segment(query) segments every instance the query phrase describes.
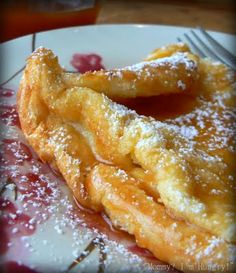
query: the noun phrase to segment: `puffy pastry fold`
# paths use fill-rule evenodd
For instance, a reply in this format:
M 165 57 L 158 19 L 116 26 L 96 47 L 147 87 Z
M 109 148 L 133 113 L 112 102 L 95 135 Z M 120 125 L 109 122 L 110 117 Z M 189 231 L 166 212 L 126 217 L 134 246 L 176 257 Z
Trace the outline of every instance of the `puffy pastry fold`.
M 157 48 L 152 52 L 145 58 L 145 61 L 149 61 L 165 57 L 168 57 L 178 52 L 184 52 L 191 53 L 190 48 L 184 43 L 180 42 L 175 44 L 171 44 L 158 48 Z
M 158 76 L 162 77 L 164 70 L 174 66 L 179 77 L 183 74 L 183 80 L 187 87 L 189 78 L 185 78 L 189 71 L 193 71 L 191 83 L 196 76 L 197 66 L 193 65 L 193 60 L 183 52 L 155 62 L 157 72 L 153 72 L 153 64 L 147 62 L 130 71 L 135 75 L 141 73 L 140 86 L 145 83 L 149 67 L 151 75 L 157 73 L 155 85 L 157 89 L 145 89 L 139 88 L 139 83 L 132 89 L 133 83 L 131 78 L 123 76 L 130 73 L 129 69 L 119 70 L 124 75 L 110 81 L 107 70 L 78 76 L 66 74 L 59 65 L 57 59 L 50 50 L 40 48 L 29 57 L 18 93 L 18 109 L 23 132 L 30 143 L 42 160 L 50 163 L 59 169 L 78 200 L 84 205 L 99 211 L 104 209 L 111 219 L 113 224 L 135 235 L 138 244 L 149 249 L 159 258 L 174 265 L 178 269 L 188 271 L 186 264 L 198 262 L 206 266 L 212 265 L 213 271 L 216 265 L 224 266 L 235 262 L 235 214 L 233 184 L 232 179 L 226 179 L 227 167 L 223 161 L 205 151 L 195 147 L 194 142 L 182 135 L 179 127 L 154 120 L 150 117 L 139 116 L 136 112 L 114 102 L 101 92 L 112 96 L 141 96 L 165 93 L 179 92 L 172 71 L 164 75 L 166 81 L 171 82 L 165 90 L 163 85 L 158 86 Z M 211 190 L 224 190 L 224 203 L 219 206 L 220 199 L 211 195 Z M 81 86 L 82 79 L 97 91 Z M 95 75 L 98 85 L 89 79 Z M 185 60 L 176 63 L 176 59 Z M 118 82 L 123 80 L 124 86 Z M 188 69 L 189 65 L 195 69 Z
M 66 84 L 72 87 L 77 86 L 90 88 L 97 92 L 103 93 L 107 95 L 111 98 L 128 98 L 154 96 L 164 94 L 191 92 L 192 89 L 196 88 L 195 85 L 199 76 L 198 73 L 198 58 L 189 52 L 178 52 L 179 47 L 171 49 L 172 56 L 168 56 L 167 53 L 165 58 L 154 59 L 150 61 L 146 61 L 119 69 L 103 70 L 91 72 L 87 72 L 81 75 L 68 73 L 64 73 L 64 80 Z
M 196 272 L 215 271 L 221 267 L 221 271 L 230 270 L 232 265 L 225 263 L 225 257 L 231 259 L 234 255 L 230 245 L 225 243 L 223 240 L 204 231 L 192 225 L 188 225 L 183 221 L 173 221 L 166 211 L 164 206 L 153 201 L 153 199 L 137 186 L 138 183 L 124 172 L 112 166 L 108 166 L 103 164 L 100 164 L 94 167 L 88 178 L 87 187 L 93 203 L 97 205 L 102 205 L 112 222 L 117 226 L 135 235 L 136 240 L 139 246 L 149 249 L 157 257 L 186 272 L 193 271 Z M 192 270 L 190 268 L 192 264 Z

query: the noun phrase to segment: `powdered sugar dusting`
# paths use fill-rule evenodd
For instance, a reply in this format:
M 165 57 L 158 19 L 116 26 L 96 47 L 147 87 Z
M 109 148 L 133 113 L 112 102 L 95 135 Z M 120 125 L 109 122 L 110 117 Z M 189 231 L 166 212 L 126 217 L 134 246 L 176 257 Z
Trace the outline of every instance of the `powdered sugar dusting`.
M 177 117 L 177 119 L 167 120 L 168 123 L 177 125 L 181 128 L 181 132 L 189 138 L 197 140 L 200 142 L 210 150 L 221 149 L 227 149 L 233 152 L 235 151 L 235 147 L 236 119 L 236 112 L 234 106 L 233 106 L 226 102 L 230 100 L 233 101 L 234 99 L 234 94 L 224 93 L 220 92 L 216 92 L 212 97 L 210 101 L 202 97 L 197 98 L 199 106 L 194 109 L 191 113 Z M 211 131 L 211 134 L 207 134 L 206 130 Z
M 170 65 L 170 68 L 174 70 L 178 68 L 176 67 L 180 64 L 184 64 L 189 71 L 193 71 L 197 66 L 196 62 L 192 61 L 189 61 L 188 57 L 187 59 L 187 53 L 177 53 L 173 55 L 172 56 L 158 59 L 152 61 L 144 62 L 139 63 L 134 65 L 125 67 L 126 68 L 121 69 L 121 71 L 124 70 L 137 71 L 141 71 L 147 67 L 147 66 L 156 67 Z

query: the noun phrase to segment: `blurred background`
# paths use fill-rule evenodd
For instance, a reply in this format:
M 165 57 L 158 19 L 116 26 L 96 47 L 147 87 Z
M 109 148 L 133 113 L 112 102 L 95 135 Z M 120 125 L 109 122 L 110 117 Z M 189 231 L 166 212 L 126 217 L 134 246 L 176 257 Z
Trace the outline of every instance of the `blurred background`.
M 144 0 L 104 0 L 98 18 L 97 23 L 137 23 L 160 24 L 186 26 L 194 27 L 200 25 L 205 28 L 225 32 L 236 33 L 235 14 L 235 0 Z
M 0 2 L 1 17 L 0 15 L 1 31 L 1 41 L 5 41 L 17 37 L 27 34 L 44 30 L 80 25 L 97 24 L 134 23 L 145 24 L 158 24 L 167 25 L 186 26 L 190 27 L 201 26 L 207 29 L 236 34 L 236 26 L 234 17 L 235 13 L 235 0 L 5 0 Z

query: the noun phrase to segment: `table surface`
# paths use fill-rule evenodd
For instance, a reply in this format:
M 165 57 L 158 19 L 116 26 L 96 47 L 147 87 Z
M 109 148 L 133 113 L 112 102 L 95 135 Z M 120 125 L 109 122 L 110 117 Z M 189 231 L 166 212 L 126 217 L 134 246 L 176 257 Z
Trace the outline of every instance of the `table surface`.
M 235 20 L 234 18 L 235 8 L 234 1 L 228 0 L 171 0 L 167 1 L 161 0 L 103 0 L 101 3 L 101 9 L 97 20 L 97 24 L 129 23 L 154 24 L 172 25 L 192 27 L 201 26 L 206 29 L 230 33 L 236 34 Z
M 141 24 L 154 24 L 180 26 L 193 27 L 200 26 L 206 29 L 229 33 L 236 34 L 236 21 L 234 18 L 236 4 L 234 4 L 235 0 L 97 0 L 99 3 L 100 11 L 96 21 L 97 24 L 114 24 L 118 23 Z M 71 13 L 60 13 L 60 17 L 52 13 L 49 14 L 45 13 L 31 13 L 27 12 L 26 15 L 18 10 L 19 7 L 13 3 L 11 8 L 5 10 L 1 15 L 0 21 L 2 26 L 0 38 L 1 42 L 27 34 L 61 27 L 67 27 L 82 24 L 93 24 L 96 17 L 97 9 L 93 9 L 81 11 L 78 17 L 73 17 Z M 0 0 L 0 11 L 1 9 L 1 2 L 6 3 Z M 14 13 L 12 9 L 14 6 Z

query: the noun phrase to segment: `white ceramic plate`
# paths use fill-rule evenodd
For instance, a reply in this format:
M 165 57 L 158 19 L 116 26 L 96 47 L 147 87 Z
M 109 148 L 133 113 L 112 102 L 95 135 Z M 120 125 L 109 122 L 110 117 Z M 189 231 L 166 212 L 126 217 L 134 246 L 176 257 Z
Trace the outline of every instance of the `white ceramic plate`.
M 31 53 L 32 49 L 42 46 L 52 49 L 59 58 L 61 63 L 68 69 L 72 69 L 70 62 L 71 58 L 74 53 L 96 53 L 103 57 L 103 63 L 106 68 L 120 67 L 138 62 L 144 58 L 147 54 L 157 47 L 171 43 L 176 42 L 178 37 L 183 37 L 183 34 L 189 30 L 188 28 L 167 26 L 147 25 L 95 25 L 97 26 L 74 27 L 38 33 L 34 36 L 30 35 L 7 42 L 0 45 L 0 49 L 2 60 L 2 64 L 0 76 L 0 84 L 4 83 L 15 73 L 24 66 L 26 57 Z M 228 49 L 233 52 L 236 39 L 234 35 L 227 34 L 216 32 L 209 32 Z M 17 86 L 19 81 L 20 75 L 7 85 Z
M 15 104 L 15 93 L 25 64 L 25 60 L 33 50 L 40 46 L 52 49 L 59 58 L 60 63 L 68 70 L 75 70 L 82 65 L 82 70 L 87 65 L 95 69 L 101 67 L 109 68 L 120 67 L 138 62 L 157 47 L 176 42 L 178 37 L 182 37 L 189 29 L 180 27 L 149 25 L 95 25 L 97 26 L 76 27 L 38 33 L 13 40 L 0 45 L 2 59 L 0 80 L 1 90 L 0 94 L 1 98 L 1 164 L 1 208 L 3 212 L 1 220 L 1 239 L 0 252 L 2 256 L 2 262 L 7 265 L 9 273 L 17 272 L 19 268 L 39 272 L 95 272 L 104 270 L 103 265 L 107 272 L 156 272 L 168 270 L 168 265 L 163 264 L 153 258 L 150 253 L 137 247 L 131 237 L 126 237 L 118 232 L 110 230 L 109 225 L 104 223 L 101 217 L 82 210 L 77 207 L 63 180 L 48 167 L 40 162 L 35 154 L 28 146 L 18 127 L 17 113 L 11 104 Z M 210 32 L 213 36 L 232 52 L 236 41 L 235 36 L 216 32 Z M 80 263 L 74 262 L 83 252 L 84 257 L 90 252 L 85 249 L 95 237 L 94 250 Z M 104 263 L 99 263 L 100 248 L 105 248 L 104 254 L 100 256 Z

